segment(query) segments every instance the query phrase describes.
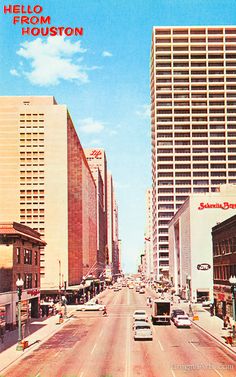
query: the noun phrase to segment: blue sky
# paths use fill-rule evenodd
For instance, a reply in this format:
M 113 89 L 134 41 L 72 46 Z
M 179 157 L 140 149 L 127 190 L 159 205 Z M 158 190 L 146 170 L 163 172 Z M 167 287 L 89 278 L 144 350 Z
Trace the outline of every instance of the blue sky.
M 83 37 L 59 38 L 33 37 L 21 36 L 21 25 L 12 25 L 12 15 L 1 13 L 0 53 L 1 57 L 0 76 L 0 95 L 53 95 L 59 104 L 67 104 L 83 147 L 103 147 L 106 151 L 109 169 L 112 173 L 115 182 L 119 211 L 120 236 L 123 246 L 123 266 L 126 271 L 135 271 L 140 253 L 143 248 L 145 221 L 145 189 L 151 185 L 151 150 L 149 108 L 150 99 L 149 80 L 149 65 L 152 27 L 168 25 L 236 25 L 236 0 L 82 0 L 44 0 L 30 1 L 4 1 L 1 5 L 18 4 L 26 6 L 40 4 L 43 8 L 42 16 L 51 16 L 51 26 L 84 27 Z

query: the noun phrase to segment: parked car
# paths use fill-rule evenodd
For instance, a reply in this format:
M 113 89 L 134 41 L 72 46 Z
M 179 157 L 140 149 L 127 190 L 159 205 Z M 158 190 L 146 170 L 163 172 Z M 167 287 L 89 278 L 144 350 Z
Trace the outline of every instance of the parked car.
M 140 287 L 138 286 L 136 286 L 135 289 L 136 292 L 139 292 L 140 291 Z
M 137 310 L 133 313 L 133 317 L 134 321 L 136 318 L 137 320 L 139 319 L 143 320 L 141 319 L 146 319 L 144 320 L 148 321 L 148 316 L 146 312 L 147 311 L 141 310 Z
M 185 315 L 185 311 L 181 309 L 174 309 L 171 314 L 171 320 L 173 321 L 176 316 L 179 315 Z
M 104 310 L 105 305 L 101 304 L 98 304 L 92 301 L 86 303 L 82 305 L 80 305 L 78 306 L 77 311 L 100 311 Z
M 139 293 L 141 294 L 145 294 L 145 289 L 144 288 L 140 288 Z
M 151 326 L 149 323 L 142 321 L 137 321 L 134 327 L 134 340 L 143 339 L 147 339 L 152 340 L 153 338 L 153 336 Z
M 188 316 L 186 314 L 184 315 L 177 315 L 174 319 L 174 323 L 176 327 L 181 327 L 190 328 L 192 324 Z
M 212 301 L 207 300 L 202 302 L 202 307 L 205 308 L 210 309 L 212 303 L 210 302 Z

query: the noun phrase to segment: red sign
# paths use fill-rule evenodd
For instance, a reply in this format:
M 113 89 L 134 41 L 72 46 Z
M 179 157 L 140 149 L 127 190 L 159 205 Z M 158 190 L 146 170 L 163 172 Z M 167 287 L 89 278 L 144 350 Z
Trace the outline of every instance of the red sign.
M 236 203 L 222 202 L 224 203 L 207 203 L 201 202 L 198 208 L 198 210 L 211 209 L 217 208 L 225 210 L 232 209 L 236 209 Z
M 93 150 L 90 155 L 96 158 L 97 158 L 102 155 L 102 152 L 99 150 Z
M 32 290 L 28 290 L 27 293 L 28 294 L 32 296 L 38 295 L 40 292 L 40 290 L 38 289 L 30 289 Z

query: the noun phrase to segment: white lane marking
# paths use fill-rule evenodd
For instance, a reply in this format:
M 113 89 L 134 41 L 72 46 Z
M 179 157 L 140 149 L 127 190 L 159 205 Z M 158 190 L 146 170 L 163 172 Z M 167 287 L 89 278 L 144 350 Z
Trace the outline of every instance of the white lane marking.
M 127 318 L 127 324 L 126 341 L 126 360 L 125 373 L 125 377 L 130 377 L 131 356 L 130 343 L 131 332 L 130 327 L 130 320 L 131 319 Z
M 172 372 L 173 377 L 177 377 L 176 376 L 174 372 L 172 368 L 171 370 L 171 374 Z
M 198 352 L 199 350 L 191 341 L 190 343 Z
M 159 345 L 162 351 L 164 351 L 164 349 L 160 341 L 158 340 Z
M 157 339 L 158 343 L 160 347 L 161 351 L 164 351 L 164 349 L 161 342 L 160 342 L 158 338 Z M 153 325 L 153 329 L 156 335 L 157 338 L 157 331 L 155 327 Z
M 223 376 L 220 372 L 215 369 L 214 370 L 220 377 L 224 377 Z
M 97 345 L 97 343 L 95 343 L 93 348 L 91 352 L 92 355 Z
M 100 332 L 99 337 L 101 337 L 103 333 L 103 328 Z

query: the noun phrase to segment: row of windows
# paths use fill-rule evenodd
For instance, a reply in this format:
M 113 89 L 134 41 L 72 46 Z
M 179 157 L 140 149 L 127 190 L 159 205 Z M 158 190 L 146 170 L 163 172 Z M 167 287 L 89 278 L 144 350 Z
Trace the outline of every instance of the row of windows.
M 214 279 L 217 280 L 225 280 L 228 282 L 230 277 L 232 276 L 236 276 L 236 265 L 231 264 L 231 265 L 214 266 L 213 275 L 214 273 Z
M 33 251 L 29 249 L 25 249 L 24 247 L 23 251 L 19 246 L 16 250 L 17 265 L 22 263 L 27 264 L 33 265 L 31 264 L 38 265 L 38 251 L 34 251 L 34 255 L 33 256 Z
M 236 252 L 236 237 L 233 237 L 229 239 L 216 242 L 214 242 L 213 249 L 213 255 L 216 256 L 228 254 Z
M 17 276 L 18 279 L 22 278 L 24 282 L 23 288 L 26 289 L 36 288 L 39 286 L 39 282 L 38 275 L 36 272 L 34 275 L 31 273 L 26 273 L 22 274 L 18 273 Z M 33 282 L 33 278 L 34 276 L 34 280 Z
M 175 34 L 182 35 L 182 34 L 186 35 L 190 34 L 191 35 L 201 35 L 210 34 L 208 35 L 217 34 L 222 35 L 225 33 L 226 35 L 231 34 L 236 34 L 236 28 L 229 27 L 223 28 L 216 28 L 212 27 L 214 28 L 189 28 L 191 29 L 185 28 L 175 28 L 177 29 L 157 28 L 155 30 L 155 35 L 171 35 L 169 34 L 177 35 Z

